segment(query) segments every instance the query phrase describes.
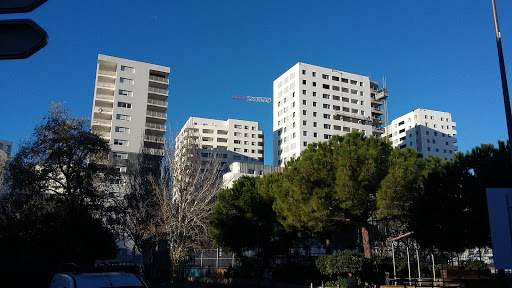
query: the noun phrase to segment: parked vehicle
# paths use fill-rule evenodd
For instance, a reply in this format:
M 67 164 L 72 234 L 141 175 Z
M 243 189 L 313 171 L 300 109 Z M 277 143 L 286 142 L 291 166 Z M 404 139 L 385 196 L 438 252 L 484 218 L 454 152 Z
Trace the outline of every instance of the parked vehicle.
M 66 273 L 59 273 L 54 276 L 50 285 L 50 288 L 102 288 L 108 287 L 129 288 L 141 287 L 148 288 L 148 287 L 140 277 L 133 274 L 122 272 L 92 273 L 72 273 L 68 272 Z

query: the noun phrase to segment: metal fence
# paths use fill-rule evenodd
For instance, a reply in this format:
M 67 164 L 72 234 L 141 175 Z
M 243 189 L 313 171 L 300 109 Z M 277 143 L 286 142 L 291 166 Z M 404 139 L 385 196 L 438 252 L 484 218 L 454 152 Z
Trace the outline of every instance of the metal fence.
M 199 251 L 195 251 L 189 254 L 188 264 L 188 268 L 213 268 L 218 269 L 234 267 L 239 266 L 239 262 L 238 258 L 236 258 L 234 253 L 230 252 L 225 252 L 220 249 L 206 249 Z

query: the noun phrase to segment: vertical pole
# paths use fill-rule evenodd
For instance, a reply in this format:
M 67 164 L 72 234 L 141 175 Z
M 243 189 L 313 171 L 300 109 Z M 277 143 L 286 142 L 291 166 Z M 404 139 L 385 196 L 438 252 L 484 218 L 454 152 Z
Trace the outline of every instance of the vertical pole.
M 204 250 L 201 250 L 200 262 L 201 268 L 202 270 L 203 266 L 203 254 Z
M 502 87 L 504 100 L 506 118 L 508 133 L 509 147 L 509 153 L 512 161 L 512 150 L 510 146 L 510 142 L 512 135 L 512 115 L 509 96 L 508 86 L 505 67 L 502 48 L 501 39 L 501 34 L 499 28 L 497 12 L 495 2 L 495 0 L 491 0 L 492 4 L 494 22 L 496 38 L 498 53 L 501 76 Z
M 433 277 L 433 286 L 435 285 L 434 283 L 436 280 L 435 267 L 434 256 L 432 252 L 431 257 L 432 255 L 432 261 Z
M 395 261 L 394 246 L 395 242 L 393 241 L 391 242 L 392 246 L 392 251 L 393 267 L 394 277 L 395 285 L 397 285 L 396 276 L 396 266 Z
M 407 253 L 408 269 L 409 281 L 409 285 L 412 285 L 411 279 L 411 275 L 410 260 L 409 252 L 409 248 L 407 245 L 406 249 Z
M 232 256 L 232 266 L 234 269 L 235 257 L 235 253 L 233 253 Z
M 217 252 L 216 255 L 216 269 L 218 269 L 219 259 L 219 248 L 217 248 L 216 251 Z
M 417 262 L 418 268 L 418 279 L 420 282 L 421 284 L 421 274 L 420 265 L 419 254 L 417 245 L 415 245 L 416 251 Z

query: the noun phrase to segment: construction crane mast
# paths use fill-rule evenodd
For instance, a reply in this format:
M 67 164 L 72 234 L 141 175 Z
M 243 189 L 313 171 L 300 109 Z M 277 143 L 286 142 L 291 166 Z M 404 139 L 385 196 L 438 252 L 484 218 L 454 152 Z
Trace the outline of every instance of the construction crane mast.
M 232 97 L 232 99 L 237 100 L 248 101 L 266 103 L 273 103 L 273 99 L 270 97 L 260 97 L 248 96 L 236 95 Z
M 383 100 L 384 108 L 384 113 L 385 127 L 387 127 L 389 123 L 388 112 L 388 106 L 387 99 L 389 96 L 388 89 L 387 91 L 386 84 L 386 79 L 384 76 L 382 81 L 383 87 L 377 91 L 376 96 L 376 100 Z

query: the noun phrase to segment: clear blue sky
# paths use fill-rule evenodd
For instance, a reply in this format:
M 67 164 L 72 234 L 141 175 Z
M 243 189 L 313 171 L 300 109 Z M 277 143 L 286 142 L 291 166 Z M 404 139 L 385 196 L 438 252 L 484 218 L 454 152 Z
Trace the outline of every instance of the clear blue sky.
M 49 33 L 49 44 L 30 58 L 23 60 L 4 60 L 0 62 L 0 138 L 14 142 L 15 151 L 20 140 L 28 138 L 52 101 L 63 101 L 74 115 L 90 118 L 98 53 L 171 67 L 168 118 L 171 127 L 180 128 L 190 116 L 220 119 L 224 120 L 229 118 L 259 121 L 265 134 L 265 164 L 272 164 L 272 105 L 232 100 L 233 94 L 272 97 L 272 81 L 298 61 L 368 76 L 378 81 L 386 75 L 389 92 L 389 118 L 393 119 L 417 108 L 423 108 L 450 112 L 457 125 L 459 150 L 464 152 L 482 143 L 495 143 L 499 139 L 507 139 L 507 134 L 491 6 L 491 0 L 380 1 L 169 1 L 66 1 L 50 0 L 34 11 L 26 14 L 0 15 L 0 19 L 32 18 Z M 506 65 L 512 78 L 512 17 L 507 17 L 512 11 L 512 1 L 497 0 Z

